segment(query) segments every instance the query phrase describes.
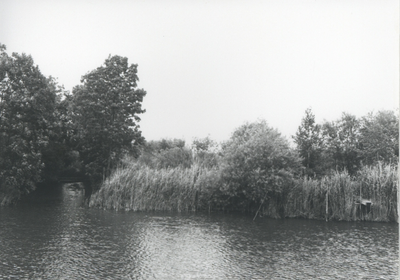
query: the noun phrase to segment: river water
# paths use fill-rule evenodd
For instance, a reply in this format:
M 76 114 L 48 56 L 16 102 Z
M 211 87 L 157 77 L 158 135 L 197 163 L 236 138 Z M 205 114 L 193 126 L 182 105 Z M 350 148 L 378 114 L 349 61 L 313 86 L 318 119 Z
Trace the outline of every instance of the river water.
M 0 279 L 396 279 L 398 270 L 398 224 L 392 223 L 342 222 L 330 222 L 292 219 L 279 220 L 259 218 L 254 221 L 249 215 L 214 213 L 189 213 L 183 214 L 118 212 L 99 209 L 91 209 L 83 205 L 84 196 L 82 190 L 64 187 L 49 193 L 40 193 L 16 206 L 0 208 Z

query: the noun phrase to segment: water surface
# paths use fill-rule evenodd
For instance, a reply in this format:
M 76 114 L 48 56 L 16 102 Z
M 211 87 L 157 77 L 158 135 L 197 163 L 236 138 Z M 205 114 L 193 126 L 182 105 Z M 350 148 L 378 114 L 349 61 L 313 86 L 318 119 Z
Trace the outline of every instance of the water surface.
M 396 279 L 398 270 L 398 223 L 331 222 L 289 219 L 283 220 L 259 218 L 254 221 L 251 216 L 237 214 L 209 213 L 191 213 L 187 214 L 118 212 L 87 208 L 83 204 L 83 191 L 64 187 L 45 195 L 41 194 L 14 207 L 0 208 L 0 279 Z

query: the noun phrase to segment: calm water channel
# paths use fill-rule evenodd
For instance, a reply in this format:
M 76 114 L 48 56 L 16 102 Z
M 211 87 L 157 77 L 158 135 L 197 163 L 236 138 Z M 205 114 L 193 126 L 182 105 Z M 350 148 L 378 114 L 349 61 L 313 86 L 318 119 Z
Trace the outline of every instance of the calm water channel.
M 232 214 L 192 214 L 148 213 L 118 212 L 87 208 L 82 204 L 83 198 L 82 191 L 62 187 L 50 194 L 37 196 L 19 205 L 9 208 L 0 208 L 0 279 L 396 279 L 398 270 L 398 224 L 389 223 L 356 223 L 297 220 L 293 219 L 279 220 L 260 218 L 253 222 L 251 216 Z

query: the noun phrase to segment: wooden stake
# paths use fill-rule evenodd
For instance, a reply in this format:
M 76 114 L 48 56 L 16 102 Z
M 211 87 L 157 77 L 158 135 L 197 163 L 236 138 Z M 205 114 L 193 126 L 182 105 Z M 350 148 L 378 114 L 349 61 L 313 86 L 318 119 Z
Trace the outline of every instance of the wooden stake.
M 253 222 L 257 216 L 259 211 L 260 211 L 262 205 L 267 196 L 267 194 L 266 194 L 260 205 L 260 206 L 257 211 L 253 219 Z
M 326 193 L 326 223 L 328 220 L 328 190 Z

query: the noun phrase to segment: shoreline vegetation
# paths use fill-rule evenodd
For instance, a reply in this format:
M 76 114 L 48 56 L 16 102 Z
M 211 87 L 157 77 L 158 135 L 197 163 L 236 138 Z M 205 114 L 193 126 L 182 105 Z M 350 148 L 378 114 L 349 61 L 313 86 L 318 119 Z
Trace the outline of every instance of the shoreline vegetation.
M 242 205 L 232 205 L 226 195 L 220 191 L 224 183 L 219 170 L 215 168 L 206 168 L 197 163 L 187 169 L 183 167 L 155 169 L 132 160 L 126 166 L 118 168 L 102 185 L 98 192 L 91 195 L 89 206 L 107 209 L 130 211 L 161 211 L 184 212 L 237 211 L 255 213 L 260 208 L 258 215 L 275 218 L 298 218 L 326 220 L 353 221 L 363 220 L 367 221 L 388 222 L 398 221 L 397 202 L 397 193 L 398 171 L 396 165 L 379 163 L 374 166 L 362 168 L 355 176 L 350 176 L 347 171 L 336 172 L 318 179 L 304 177 L 294 181 L 292 185 L 279 194 L 271 194 L 261 205 L 254 203 L 247 207 L 239 207 Z M 360 197 L 367 197 L 372 203 L 370 209 L 360 203 Z M 328 197 L 328 212 L 325 206 Z
M 324 127 L 332 134 L 317 132 L 322 128 L 315 124 L 312 112 L 308 109 L 295 139 L 298 149 L 293 149 L 285 138 L 276 130 L 269 127 L 265 121 L 244 124 L 233 133 L 231 138 L 220 146 L 208 138 L 196 139 L 190 148 L 185 145 L 183 140 L 171 140 L 151 141 L 146 143 L 138 158 L 126 157 L 121 164 L 101 185 L 100 190 L 92 195 L 89 203 L 89 207 L 129 211 L 165 211 L 188 212 L 234 211 L 252 213 L 256 217 L 320 219 L 319 220 L 399 222 L 397 203 L 398 169 L 397 160 L 396 147 L 388 154 L 388 144 L 382 141 L 382 135 L 374 140 L 370 130 L 367 139 L 362 139 L 359 134 L 360 128 L 355 126 L 352 118 L 338 121 Z M 365 141 L 364 148 L 368 144 L 370 148 L 375 144 L 374 155 L 362 149 L 361 141 Z M 385 145 L 386 158 L 376 156 L 378 149 Z M 300 156 L 303 144 L 306 156 Z
M 353 221 L 359 219 L 371 221 L 399 221 L 397 202 L 399 148 L 399 112 L 387 110 L 370 113 L 360 118 L 344 112 L 339 119 L 318 124 L 311 109 L 306 109 L 291 143 L 275 128 L 270 127 L 264 119 L 239 126 L 227 141 L 218 144 L 209 138 L 194 139 L 190 146 L 182 139 L 147 141 L 139 128 L 140 115 L 146 112 L 141 106 L 147 91 L 137 87 L 138 77 L 138 65 L 128 63 L 128 58 L 116 55 L 108 57 L 102 65 L 82 76 L 81 83 L 73 88 L 71 93 L 58 84 L 56 78 L 44 77 L 30 55 L 16 53 L 8 54 L 5 45 L 0 44 L 0 206 L 11 205 L 31 193 L 40 185 L 50 186 L 65 179 L 78 178 L 85 182 L 89 206 L 107 209 L 141 211 L 238 211 L 276 218 L 293 217 L 316 219 Z

